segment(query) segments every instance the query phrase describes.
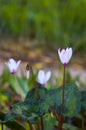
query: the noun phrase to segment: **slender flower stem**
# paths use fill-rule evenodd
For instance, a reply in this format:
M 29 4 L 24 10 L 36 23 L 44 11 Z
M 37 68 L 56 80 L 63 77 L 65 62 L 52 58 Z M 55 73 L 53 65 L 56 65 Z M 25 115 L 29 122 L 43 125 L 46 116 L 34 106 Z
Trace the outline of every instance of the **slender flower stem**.
M 41 126 L 39 122 L 35 125 L 37 126 L 37 130 L 40 130 L 41 128 Z
M 29 123 L 30 130 L 33 130 L 33 128 L 31 124 Z
M 65 68 L 67 67 L 64 66 L 63 76 L 63 80 L 62 91 L 62 114 L 64 111 L 64 96 L 65 84 Z
M 31 130 L 35 130 L 35 127 L 29 122 L 28 121 L 30 129 Z
M 84 114 L 86 113 L 82 112 L 81 115 L 82 113 L 82 130 L 85 130 L 85 125 L 84 127 L 85 121 Z
M 35 74 L 34 76 L 33 70 L 31 64 L 29 64 L 31 72 L 32 72 L 33 80 L 35 87 L 35 88 L 37 95 L 38 101 L 40 98 L 39 89 L 35 79 Z M 43 117 L 40 117 L 41 124 L 38 125 L 38 129 L 40 130 L 44 130 Z
M 57 120 L 59 120 L 59 116 L 57 112 L 54 112 L 54 116 L 55 116 Z
M 44 130 L 44 125 L 43 120 L 43 116 L 40 117 L 41 123 L 41 130 Z
M 58 128 L 59 130 L 63 130 L 62 126 L 63 126 L 64 119 L 63 115 L 64 109 L 64 96 L 65 84 L 65 65 L 64 68 L 63 75 L 63 79 L 62 92 L 62 106 L 61 115 L 59 115 L 58 120 Z
M 3 123 L 1 123 L 1 130 L 4 130 L 3 125 Z

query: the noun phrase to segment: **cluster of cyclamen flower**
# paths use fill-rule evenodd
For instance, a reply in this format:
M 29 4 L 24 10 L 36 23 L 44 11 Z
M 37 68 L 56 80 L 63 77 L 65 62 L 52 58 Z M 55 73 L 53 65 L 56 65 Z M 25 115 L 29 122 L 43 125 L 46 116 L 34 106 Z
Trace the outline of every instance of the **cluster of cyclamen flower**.
M 62 50 L 61 52 L 59 48 L 58 50 L 58 54 L 62 64 L 64 65 L 62 66 L 66 66 L 68 63 L 72 55 L 72 48 L 65 48 L 67 49 L 62 49 Z M 50 79 L 51 75 L 51 72 L 49 71 L 45 73 L 43 70 L 39 70 L 38 75 L 38 82 L 44 87 L 49 79 Z M 9 69 L 11 74 L 16 74 L 18 68 L 21 62 L 21 61 L 20 59 L 17 63 L 13 58 L 10 58 L 8 62 L 5 64 L 7 65 Z M 29 74 L 29 70 L 27 70 L 27 77 Z

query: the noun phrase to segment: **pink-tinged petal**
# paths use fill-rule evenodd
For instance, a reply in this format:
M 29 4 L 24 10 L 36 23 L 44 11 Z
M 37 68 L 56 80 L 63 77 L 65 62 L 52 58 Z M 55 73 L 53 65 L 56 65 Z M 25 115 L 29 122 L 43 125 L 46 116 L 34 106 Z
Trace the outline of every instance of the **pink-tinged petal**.
M 72 56 L 72 52 L 73 54 L 72 49 L 71 47 L 69 50 L 68 60 L 69 58 L 69 61 Z
M 45 83 L 49 80 L 51 76 L 51 72 L 49 70 L 47 73 L 46 71 L 45 77 L 45 81 L 44 79 Z
M 43 70 L 40 70 L 38 73 L 38 81 L 41 85 L 42 83 L 43 85 L 44 81 L 45 74 Z
M 8 67 L 11 73 L 12 73 L 13 67 L 12 69 L 12 65 L 8 62 L 6 63 L 5 63 Z
M 72 48 L 65 48 L 67 49 L 62 49 L 62 50 L 61 52 L 59 48 L 58 51 L 59 57 L 60 59 L 62 64 L 66 66 L 70 59 L 72 55 Z
M 64 64 L 65 60 L 65 52 L 66 54 L 65 49 L 64 50 L 63 48 L 61 52 L 59 48 L 58 51 L 58 52 L 61 63 Z
M 59 47 L 58 52 L 58 54 L 61 61 L 62 62 L 62 61 L 61 58 L 62 60 L 62 55 Z
M 58 52 L 60 59 L 61 60 L 62 60 L 65 53 L 65 50 L 63 48 L 61 52 L 59 48 L 58 50 Z
M 67 64 L 68 62 L 68 53 L 67 49 L 66 49 L 64 57 L 64 64 Z
M 12 58 L 10 59 L 9 60 L 9 64 L 13 66 L 15 68 L 16 67 L 16 63 L 14 59 Z
M 65 49 L 62 49 L 61 54 L 61 56 L 65 54 L 66 50 L 65 52 Z
M 38 73 L 38 81 L 42 86 L 43 88 L 45 86 L 47 82 L 50 78 L 51 74 L 51 72 L 49 70 L 46 74 L 43 70 L 40 70 Z
M 72 48 L 69 48 L 66 52 L 66 59 L 67 57 L 66 63 L 68 63 L 72 55 Z
M 15 74 L 20 63 L 20 61 L 18 61 L 16 64 L 15 60 L 12 58 L 9 59 L 9 61 L 6 64 L 8 67 L 10 71 L 10 73 Z M 18 63 L 18 64 L 17 64 Z
M 68 46 L 65 51 L 68 52 L 66 51 L 70 51 L 69 50 Z
M 59 57 L 60 55 L 61 51 L 60 53 L 60 47 L 58 50 Z

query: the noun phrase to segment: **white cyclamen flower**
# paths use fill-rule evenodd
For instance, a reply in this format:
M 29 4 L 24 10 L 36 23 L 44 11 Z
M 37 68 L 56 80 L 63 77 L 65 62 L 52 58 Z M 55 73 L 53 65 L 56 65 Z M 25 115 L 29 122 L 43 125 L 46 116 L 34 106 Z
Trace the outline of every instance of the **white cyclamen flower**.
M 38 82 L 44 87 L 49 79 L 50 79 L 51 75 L 51 72 L 49 71 L 45 73 L 43 70 L 39 70 L 38 75 Z
M 13 58 L 10 58 L 8 62 L 5 64 L 7 65 L 9 69 L 11 74 L 15 74 L 16 73 L 19 66 L 21 62 L 20 59 L 17 63 Z
M 72 48 L 65 48 L 67 49 L 62 49 L 61 52 L 59 48 L 58 51 L 59 57 L 61 61 L 61 63 L 65 66 L 66 66 L 71 58 L 72 54 Z

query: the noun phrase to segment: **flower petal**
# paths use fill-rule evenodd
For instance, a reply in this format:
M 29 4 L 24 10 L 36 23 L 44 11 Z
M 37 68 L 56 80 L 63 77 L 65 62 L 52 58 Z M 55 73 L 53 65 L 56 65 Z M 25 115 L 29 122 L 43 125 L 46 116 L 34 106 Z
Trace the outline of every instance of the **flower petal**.
M 62 50 L 61 52 L 59 48 L 58 51 L 58 52 L 60 60 L 63 65 L 66 65 L 69 61 L 72 55 L 72 48 L 65 48 L 67 49 L 62 49 Z
M 73 48 L 69 48 L 68 59 L 69 61 L 72 56 L 72 52 L 73 54 L 72 49 Z
M 16 64 L 16 61 L 12 58 L 10 58 L 8 62 L 5 64 L 7 65 L 9 69 L 12 74 L 15 74 L 20 63 L 20 59 Z
M 59 48 L 58 51 L 58 52 L 61 63 L 64 64 L 65 58 L 65 49 L 61 49 L 63 50 L 61 52 Z
M 45 74 L 43 70 L 39 70 L 38 75 L 38 81 L 41 85 L 42 83 L 43 85 L 44 81 Z
M 44 79 L 45 83 L 50 79 L 51 75 L 51 71 L 47 71 L 49 72 L 46 72 L 45 77 L 45 81 Z
M 14 59 L 12 58 L 9 59 L 9 64 L 13 66 L 15 68 L 16 67 L 16 63 Z

